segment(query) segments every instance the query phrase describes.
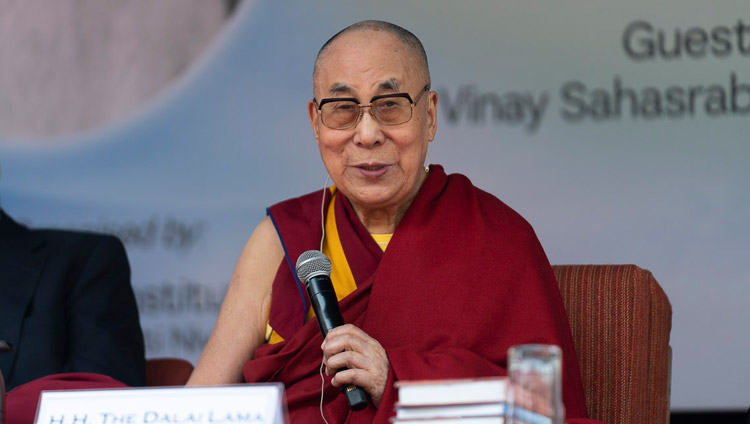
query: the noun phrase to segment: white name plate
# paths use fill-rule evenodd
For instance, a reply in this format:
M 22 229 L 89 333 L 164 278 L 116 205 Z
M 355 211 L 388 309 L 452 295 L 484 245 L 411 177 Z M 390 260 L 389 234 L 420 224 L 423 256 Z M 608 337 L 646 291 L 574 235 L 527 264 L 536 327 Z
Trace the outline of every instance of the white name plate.
M 35 423 L 40 424 L 283 424 L 287 423 L 286 410 L 283 400 L 283 384 L 279 383 L 209 387 L 141 388 L 95 390 L 46 391 L 42 393 Z

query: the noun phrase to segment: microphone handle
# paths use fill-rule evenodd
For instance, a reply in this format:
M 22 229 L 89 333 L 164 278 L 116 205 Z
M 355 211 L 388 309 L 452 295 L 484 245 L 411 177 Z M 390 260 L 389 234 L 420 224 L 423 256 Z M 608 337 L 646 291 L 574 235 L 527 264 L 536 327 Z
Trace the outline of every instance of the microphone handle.
M 338 301 L 330 279 L 327 275 L 313 276 L 306 283 L 306 288 L 322 334 L 324 339 L 330 330 L 345 324 L 338 305 Z M 351 410 L 356 411 L 363 409 L 367 406 L 367 397 L 365 391 L 361 388 L 352 384 L 347 384 L 341 388 L 346 397 Z M 348 369 L 345 367 L 338 370 L 339 371 Z

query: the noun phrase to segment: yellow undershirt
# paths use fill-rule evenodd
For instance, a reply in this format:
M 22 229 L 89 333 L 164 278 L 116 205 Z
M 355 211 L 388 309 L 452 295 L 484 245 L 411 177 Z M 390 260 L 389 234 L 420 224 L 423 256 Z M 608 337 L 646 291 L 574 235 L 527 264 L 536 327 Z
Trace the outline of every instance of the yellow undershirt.
M 376 242 L 382 250 L 384 252 L 391 239 L 393 234 L 372 234 L 371 232 L 371 235 Z

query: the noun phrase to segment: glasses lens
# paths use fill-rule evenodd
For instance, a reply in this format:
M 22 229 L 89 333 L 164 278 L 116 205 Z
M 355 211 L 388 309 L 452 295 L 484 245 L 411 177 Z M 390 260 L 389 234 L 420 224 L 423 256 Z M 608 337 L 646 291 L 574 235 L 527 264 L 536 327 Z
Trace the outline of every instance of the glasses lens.
M 356 102 L 348 100 L 344 100 L 340 101 L 333 101 L 325 103 L 321 108 L 322 123 L 328 127 L 336 129 L 349 127 L 355 123 L 359 112 L 358 104 Z
M 387 97 L 383 98 L 379 98 L 372 103 L 372 112 L 378 121 L 385 125 L 396 125 L 404 123 L 410 120 L 412 111 L 411 103 L 406 97 Z

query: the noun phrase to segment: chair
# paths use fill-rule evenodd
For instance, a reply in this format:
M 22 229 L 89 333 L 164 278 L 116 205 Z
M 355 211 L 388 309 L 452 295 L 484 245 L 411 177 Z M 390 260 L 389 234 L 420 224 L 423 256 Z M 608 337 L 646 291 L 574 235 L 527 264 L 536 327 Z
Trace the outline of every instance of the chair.
M 146 360 L 146 386 L 182 386 L 187 382 L 193 370 L 193 365 L 186 360 L 177 358 L 154 358 Z
M 559 286 L 567 313 L 579 361 L 589 417 L 611 424 L 666 424 L 669 420 L 670 374 L 671 352 L 669 345 L 672 310 L 666 295 L 650 272 L 634 265 L 555 265 L 553 270 Z

